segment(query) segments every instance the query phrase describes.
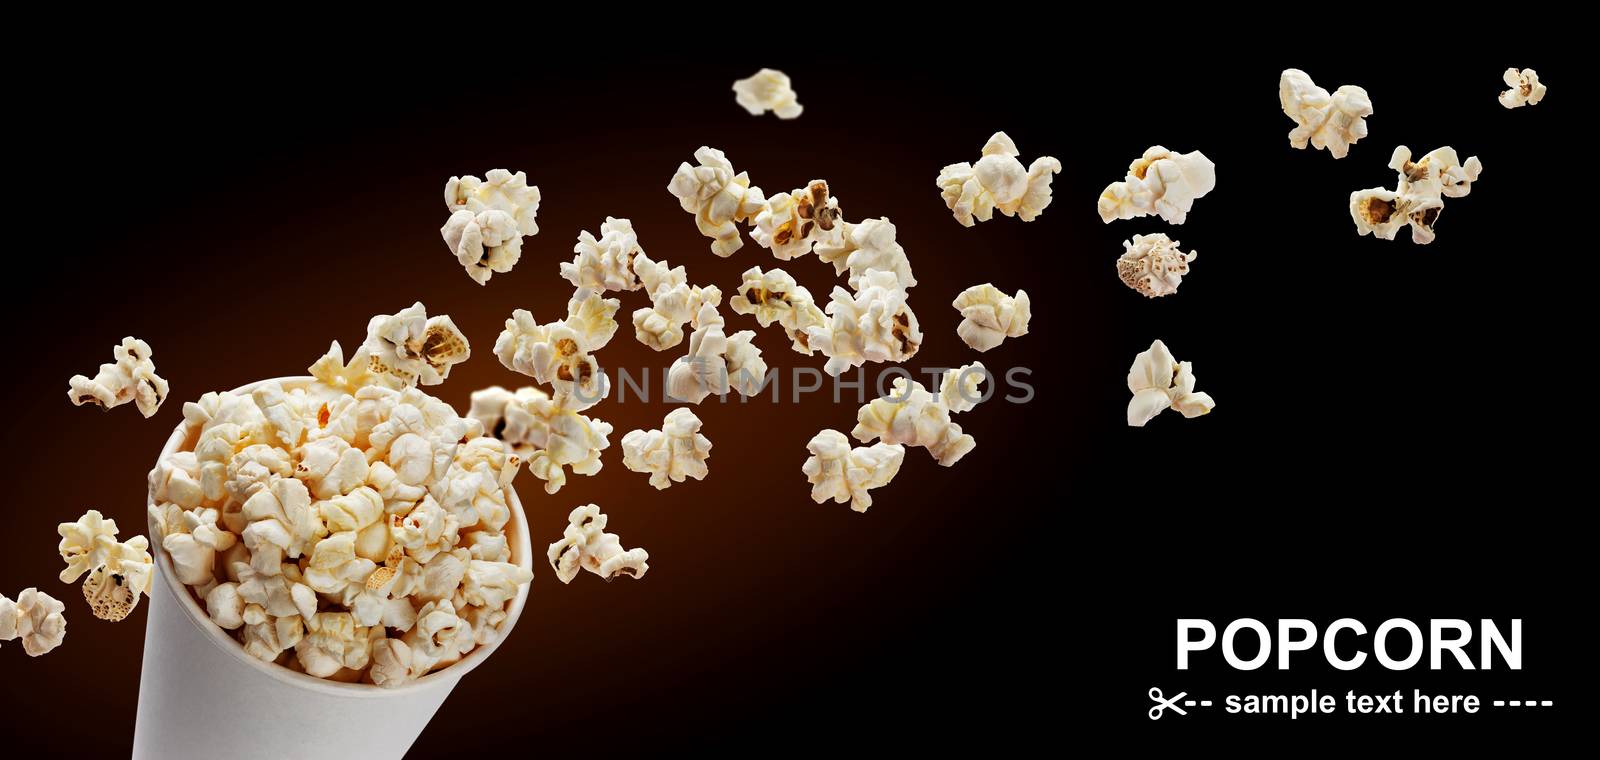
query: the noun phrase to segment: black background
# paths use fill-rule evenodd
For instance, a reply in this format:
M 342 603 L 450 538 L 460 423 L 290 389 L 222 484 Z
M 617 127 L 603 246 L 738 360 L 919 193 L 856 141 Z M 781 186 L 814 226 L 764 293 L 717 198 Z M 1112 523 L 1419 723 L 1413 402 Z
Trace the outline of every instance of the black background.
M 1532 749 L 1581 714 L 1589 661 L 1577 622 L 1593 589 L 1586 520 L 1590 407 L 1587 181 L 1575 128 L 1584 81 L 1548 50 L 1455 52 L 1442 41 L 1435 66 L 1424 53 L 1181 55 L 1149 42 L 1140 55 L 1085 50 L 999 62 L 955 49 L 844 61 L 793 52 L 735 60 L 587 53 L 406 55 L 286 44 L 269 52 L 177 49 L 109 57 L 92 73 L 34 72 L 11 81 L 26 138 L 12 144 L 13 242 L 7 304 L 16 372 L 4 382 L 16 413 L 7 448 L 20 482 L 0 589 L 37 585 L 68 601 L 69 636 L 63 649 L 32 662 L 10 644 L 0 651 L 6 733 L 31 743 L 60 730 L 84 680 L 105 672 L 105 729 L 44 750 L 121 755 L 131 740 L 141 616 L 108 633 L 57 581 L 51 526 L 92 505 L 139 526 L 144 472 L 185 398 L 305 366 L 333 336 L 353 345 L 366 316 L 422 300 L 457 317 L 478 351 L 440 395 L 461 407 L 475 386 L 516 382 L 486 350 L 511 307 L 558 308 L 556 263 L 605 214 L 652 220 L 645 248 L 727 285 L 743 267 L 775 263 L 754 244 L 718 263 L 663 186 L 698 144 L 718 145 L 770 193 L 828 177 L 850 219 L 889 214 L 921 280 L 913 294 L 933 362 L 970 361 L 945 304 L 961 287 L 986 280 L 1033 295 L 1033 331 L 981 359 L 1035 368 L 1033 406 L 976 410 L 961 419 L 980 447 L 956 468 L 910 467 L 865 517 L 810 503 L 793 480 L 754 503 L 699 504 L 677 486 L 659 511 L 636 503 L 632 534 L 653 551 L 652 575 L 640 583 L 557 587 L 541 572 L 527 613 L 490 668 L 470 675 L 416 746 L 418 757 L 509 746 L 530 751 L 813 750 L 1020 750 L 1110 739 L 1132 754 L 1160 744 L 1220 746 L 1260 755 L 1393 738 Z M 1175 618 L 1308 617 L 1323 623 L 1349 615 L 1375 629 L 1387 617 L 1524 619 L 1522 672 L 1335 672 L 1307 651 L 1289 673 L 1227 671 L 1213 651 L 1185 675 L 1173 671 Z M 527 170 L 546 200 L 519 269 L 478 290 L 437 243 L 443 178 L 500 166 Z M 1441 718 L 1224 716 L 1145 718 L 1150 686 L 1219 701 L 1229 693 L 1422 691 L 1555 700 L 1557 707 Z M 1346 206 L 1350 191 L 1395 183 L 1386 161 L 1397 143 L 1419 155 L 1446 143 L 1485 166 L 1469 197 L 1448 200 L 1433 245 L 1356 237 Z M 970 160 L 995 129 L 1013 136 L 1026 161 L 1045 153 L 1063 161 L 1052 206 L 1031 226 L 1005 217 L 962 230 L 941 206 L 933 180 L 943 163 Z M 1178 228 L 1149 217 L 1103 225 L 1091 209 L 1098 191 L 1150 145 L 1204 152 L 1218 164 L 1218 185 Z M 1370 134 L 1344 159 L 1290 148 L 1274 92 L 1279 70 L 1302 67 L 1321 85 L 1362 84 L 1376 104 Z M 70 408 L 59 396 L 67 375 L 91 371 L 125 333 L 150 339 L 176 396 L 156 421 Z M 1140 430 L 1124 425 L 1126 366 L 1158 336 L 1194 368 L 1216 411 L 1195 421 L 1167 412 Z M 1149 301 L 1120 285 L 1112 267 L 1124 238 L 1162 230 L 1200 254 L 1178 295 Z M 764 65 L 788 70 L 807 112 L 793 123 L 744 115 L 727 85 Z M 1552 91 L 1541 105 L 1506 112 L 1495 100 L 1506 65 L 1538 67 Z M 797 469 L 794 440 L 769 453 L 729 431 L 716 452 Z M 661 415 L 654 407 L 619 421 L 601 479 L 625 479 L 615 440 Z M 677 541 L 696 564 L 678 592 L 663 557 Z M 712 472 L 761 488 L 760 474 L 712 459 Z M 782 264 L 822 295 L 816 261 Z M 550 514 L 596 497 L 569 485 Z M 801 361 L 763 334 L 767 357 Z M 802 447 L 816 420 L 789 421 Z M 852 402 L 820 424 L 848 427 Z M 633 482 L 626 498 L 658 498 Z

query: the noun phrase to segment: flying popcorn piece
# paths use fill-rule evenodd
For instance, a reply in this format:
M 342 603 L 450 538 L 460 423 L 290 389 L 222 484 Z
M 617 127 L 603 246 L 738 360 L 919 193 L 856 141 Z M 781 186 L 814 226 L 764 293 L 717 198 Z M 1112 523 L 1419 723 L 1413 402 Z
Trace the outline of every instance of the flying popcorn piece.
M 687 354 L 675 361 L 668 371 L 668 393 L 671 398 L 697 404 L 710 395 L 725 396 L 731 389 L 745 396 L 755 395 L 765 384 L 768 366 L 753 342 L 756 333 L 748 330 L 739 331 L 730 336 L 725 334 L 723 321 L 713 304 L 704 304 L 696 320 L 699 326 L 691 336 Z
M 807 447 L 811 455 L 801 468 L 812 486 L 812 498 L 818 505 L 831 499 L 837 503 L 849 501 L 853 511 L 864 512 L 873 504 L 869 490 L 887 485 L 898 472 L 904 458 L 904 445 L 882 443 L 853 448 L 844 434 L 827 428 L 809 440 Z
M 69 379 L 69 398 L 76 407 L 91 402 L 106 410 L 133 401 L 145 419 L 153 416 L 166 398 L 169 388 L 167 381 L 156 374 L 150 347 L 146 342 L 129 336 L 113 349 L 115 362 L 101 365 L 96 376 L 92 378 L 76 375 Z
M 830 240 L 841 220 L 838 197 L 831 196 L 826 180 L 812 180 L 806 187 L 773 196 L 756 216 L 751 234 L 759 245 L 772 250 L 775 257 L 781 260 L 789 260 L 810 253 L 816 243 Z
M 63 643 L 65 633 L 64 604 L 45 593 L 31 587 L 23 590 L 15 602 L 0 593 L 0 641 L 12 641 L 20 638 L 24 650 L 30 657 L 38 657 L 51 651 Z
M 1128 387 L 1134 394 L 1128 406 L 1127 417 L 1129 426 L 1140 427 L 1167 408 L 1177 409 L 1187 419 L 1207 414 L 1215 405 L 1209 394 L 1194 392 L 1195 380 L 1190 362 L 1177 362 L 1162 341 L 1156 339 L 1147 351 L 1140 352 L 1136 357 L 1127 377 Z
M 1462 164 L 1453 149 L 1448 146 L 1431 151 L 1419 161 L 1412 163 L 1410 149 L 1402 145 L 1393 152 L 1389 167 L 1399 173 L 1395 191 L 1377 187 L 1351 193 L 1350 210 L 1359 235 L 1370 235 L 1391 241 L 1402 226 L 1410 226 L 1414 244 L 1427 244 L 1435 239 L 1434 227 L 1442 213 L 1444 199 L 1467 196 L 1482 170 L 1481 163 L 1475 155 Z
M 632 430 L 623 437 L 624 466 L 631 471 L 650 474 L 650 484 L 659 490 L 668 488 L 671 484 L 684 482 L 686 477 L 701 480 L 708 474 L 707 461 L 712 444 L 700 431 L 703 423 L 688 407 L 679 407 L 665 416 L 661 430 Z
M 623 291 L 639 290 L 641 284 L 633 270 L 633 259 L 643 252 L 630 220 L 607 217 L 600 229 L 601 235 L 597 238 L 587 231 L 580 231 L 573 261 L 559 264 L 560 274 L 576 287 L 602 293 L 610 290 Z
M 371 372 L 393 375 L 406 385 L 438 385 L 448 377 L 451 367 L 470 358 L 470 344 L 447 314 L 428 318 L 424 304 L 418 302 L 394 315 L 378 315 L 369 320 L 367 337 L 362 348 L 370 356 Z
M 780 324 L 790 338 L 794 350 L 806 355 L 812 354 L 810 329 L 827 325 L 827 318 L 823 310 L 817 307 L 809 290 L 799 285 L 792 276 L 779 268 L 764 272 L 758 267 L 753 267 L 742 274 L 743 280 L 737 292 L 729 299 L 729 305 L 736 314 L 754 315 L 763 328 L 775 323 Z
M 577 333 L 582 343 L 590 351 L 597 351 L 607 345 L 619 327 L 614 315 L 620 308 L 620 299 L 614 298 L 606 299 L 596 292 L 581 288 L 576 290 L 569 302 L 567 316 L 564 323 Z
M 579 396 L 558 394 L 553 398 L 536 387 L 523 387 L 512 393 L 498 385 L 472 393 L 470 416 L 481 422 L 486 433 L 499 439 L 527 464 L 530 472 L 545 482 L 545 492 L 555 494 L 566 484 L 566 469 L 570 468 L 574 474 L 593 475 L 601 469 L 601 452 L 609 446 L 608 437 L 614 429 L 609 423 L 579 414 L 588 408 Z
M 989 379 L 988 371 L 981 362 L 974 362 L 958 368 L 947 370 L 941 378 L 939 401 L 950 413 L 959 413 L 971 410 L 988 397 L 978 388 Z
M 148 551 L 148 540 L 143 536 L 136 536 L 123 543 L 116 540 L 118 529 L 114 520 L 107 520 L 96 510 L 88 510 L 78 521 L 58 524 L 58 533 L 62 538 L 57 550 L 68 566 L 59 575 L 61 582 L 74 583 L 87 572 L 82 591 L 97 618 L 115 622 L 125 619 L 138 604 L 142 595 L 148 592 L 153 571 L 153 560 Z
M 699 166 L 690 166 L 687 162 L 681 163 L 666 189 L 679 200 L 684 211 L 694 214 L 698 228 L 703 235 L 712 239 L 711 248 L 716 256 L 727 258 L 744 246 L 736 223 L 752 221 L 766 205 L 761 189 L 750 184 L 747 172 L 736 173 L 723 152 L 703 145 L 694 154 Z
M 1189 263 L 1196 259 L 1197 253 L 1192 251 L 1186 253 L 1178 249 L 1179 243 L 1160 232 L 1149 235 L 1135 235 L 1132 240 L 1124 242 L 1125 251 L 1117 261 L 1118 276 L 1127 286 L 1150 298 L 1165 296 L 1175 293 L 1189 269 Z
M 488 172 L 486 182 L 473 176 L 452 177 L 447 182 L 444 194 L 446 205 L 452 214 L 441 229 L 442 237 L 470 277 L 481 285 L 486 284 L 493 274 L 510 272 L 520 257 L 522 237 L 538 234 L 536 218 L 541 198 L 538 186 L 528 186 L 525 173 L 497 169 Z
M 870 219 L 855 224 L 841 221 L 839 234 L 830 244 L 819 243 L 816 250 L 820 260 L 835 265 L 836 274 L 849 273 L 848 284 L 853 289 L 859 289 L 863 274 L 870 269 L 893 272 L 902 289 L 909 289 L 917 284 L 903 247 L 896 242 L 896 228 L 887 217 Z
M 1286 69 L 1280 76 L 1280 102 L 1283 112 L 1298 125 L 1288 135 L 1291 146 L 1303 150 L 1308 144 L 1319 150 L 1325 149 L 1336 159 L 1345 157 L 1351 145 L 1367 135 L 1366 117 L 1373 114 L 1372 104 L 1364 88 L 1352 85 L 1342 85 L 1331 95 L 1324 89 L 1317 86 L 1305 72 L 1297 69 Z
M 803 108 L 798 102 L 789 77 L 781 71 L 764 67 L 751 77 L 735 81 L 733 85 L 737 103 L 753 116 L 759 116 L 771 110 L 781 119 L 792 119 L 801 115 Z
M 1499 96 L 1499 101 L 1505 108 L 1510 109 L 1540 103 L 1548 88 L 1540 82 L 1537 72 L 1532 69 L 1519 70 L 1515 68 L 1508 68 L 1503 75 L 1503 82 L 1512 89 L 1502 92 Z
M 1047 156 L 1037 158 L 1026 169 L 1016 157 L 1020 154 L 1013 141 L 1003 132 L 996 132 L 982 148 L 982 157 L 976 165 L 965 162 L 947 165 L 941 171 L 936 181 L 946 204 L 961 225 L 971 227 L 977 222 L 990 220 L 995 209 L 1007 216 L 1018 216 L 1025 222 L 1032 222 L 1052 201 L 1052 177 L 1061 171 L 1061 164 L 1057 159 Z
M 809 344 L 829 358 L 823 370 L 834 377 L 849 368 L 862 366 L 866 362 L 903 362 L 914 356 L 920 347 L 922 336 L 917 318 L 907 302 L 907 295 L 894 272 L 869 269 L 861 275 L 860 285 L 854 294 L 840 287 L 835 286 L 826 312 L 830 318 L 827 325 L 808 327 Z
M 1031 302 L 1025 291 L 1019 289 L 1014 297 L 1006 295 L 989 283 L 971 287 L 959 294 L 951 305 L 964 316 L 957 328 L 958 335 L 970 347 L 983 353 L 1001 344 L 1005 338 L 1026 336 L 1031 315 Z
M 951 420 L 952 408 L 945 403 L 946 395 L 942 383 L 940 395 L 934 395 L 919 383 L 904 377 L 896 378 L 890 393 L 861 407 L 858 413 L 858 423 L 850 435 L 864 443 L 877 439 L 887 444 L 924 447 L 943 466 L 952 466 L 975 447 L 975 440 Z M 956 378 L 962 377 L 961 371 L 956 369 Z
M 648 571 L 648 553 L 642 548 L 624 550 L 617 535 L 606 532 L 607 518 L 596 504 L 575 508 L 569 515 L 569 522 L 562 539 L 549 545 L 548 558 L 558 577 L 564 583 L 570 583 L 581 569 L 594 573 L 608 581 L 620 576 L 639 579 Z
M 704 305 L 720 306 L 722 295 L 717 286 L 692 286 L 687 283 L 686 270 L 682 265 L 670 269 L 665 262 L 658 263 L 641 253 L 635 260 L 635 269 L 652 305 L 635 311 L 633 316 L 636 338 L 657 352 L 678 345 L 684 337 L 682 326 L 687 322 L 699 327 L 696 317 Z
M 584 325 L 574 326 L 566 320 L 539 325 L 528 310 L 516 309 L 495 343 L 495 353 L 504 367 L 533 378 L 538 382 L 552 384 L 560 394 L 581 396 L 593 404 L 609 392 L 609 383 L 585 342 Z
M 397 389 L 405 384 L 396 375 L 374 371 L 369 352 L 364 346 L 357 349 L 348 362 L 344 358 L 342 346 L 336 340 L 331 343 L 328 351 L 308 368 L 308 373 L 320 382 L 330 387 L 352 395 L 365 385 L 382 384 Z
M 1183 224 L 1195 200 L 1209 193 L 1215 186 L 1215 164 L 1198 151 L 1186 153 L 1172 152 L 1161 146 L 1153 146 L 1132 163 L 1125 180 L 1111 183 L 1102 193 L 1098 202 L 1098 210 L 1103 222 L 1158 214 L 1167 223 Z

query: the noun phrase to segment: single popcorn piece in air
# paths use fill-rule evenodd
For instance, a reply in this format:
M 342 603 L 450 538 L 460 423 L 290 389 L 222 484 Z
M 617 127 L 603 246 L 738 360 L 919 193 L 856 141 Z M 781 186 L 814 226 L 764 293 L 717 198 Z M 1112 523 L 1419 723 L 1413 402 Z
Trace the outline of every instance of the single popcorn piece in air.
M 14 601 L 0 593 L 0 641 L 12 641 L 20 638 L 23 649 L 30 657 L 38 657 L 51 651 L 63 643 L 65 633 L 64 604 L 45 593 L 31 587 L 23 590 Z
M 767 365 L 753 341 L 755 333 L 749 330 L 739 331 L 730 336 L 725 334 L 723 320 L 713 304 L 702 305 L 696 320 L 698 327 L 690 337 L 687 355 L 675 361 L 668 371 L 668 395 L 674 399 L 698 404 L 711 394 L 722 396 L 733 390 L 744 396 L 754 395 L 765 385 Z
M 101 365 L 97 374 L 92 379 L 78 374 L 69 379 L 69 398 L 76 407 L 91 402 L 106 410 L 133 401 L 145 419 L 153 416 L 166 398 L 169 388 L 167 381 L 156 374 L 150 347 L 146 342 L 129 336 L 113 349 L 115 362 Z
M 609 581 L 619 576 L 642 578 L 648 570 L 648 553 L 642 548 L 624 550 L 617 535 L 606 532 L 607 518 L 595 504 L 575 508 L 569 515 L 569 522 L 562 539 L 549 545 L 548 558 L 562 583 L 570 583 L 581 569 L 590 571 Z
M 517 389 L 514 393 L 498 385 L 472 393 L 470 416 L 482 424 L 486 434 L 499 439 L 527 464 L 530 472 L 545 482 L 546 493 L 557 493 L 566 482 L 566 467 L 576 474 L 593 475 L 601 469 L 601 452 L 609 446 L 608 437 L 614 428 L 609 423 L 580 414 L 600 399 L 586 400 L 579 395 L 558 393 L 553 397 L 540 389 L 530 386 Z
M 642 253 L 635 259 L 635 269 L 645 290 L 651 301 L 651 306 L 637 309 L 632 316 L 637 340 L 657 351 L 677 346 L 684 337 L 682 326 L 691 322 L 695 328 L 699 327 L 696 317 L 704 305 L 719 306 L 722 298 L 721 290 L 715 286 L 692 286 L 688 284 L 685 267 L 681 266 L 669 268 L 666 262 L 657 263 Z
M 1448 146 L 1431 151 L 1419 161 L 1412 162 L 1410 149 L 1403 145 L 1396 148 L 1388 166 L 1398 172 L 1397 186 L 1394 192 L 1381 187 L 1352 192 L 1350 202 L 1350 211 L 1359 235 L 1371 234 L 1379 239 L 1393 240 L 1400 227 L 1410 225 L 1413 243 L 1426 245 L 1435 239 L 1434 227 L 1442 213 L 1444 199 L 1467 196 L 1483 168 L 1475 155 L 1462 164 L 1453 149 Z
M 840 222 L 839 234 L 828 244 L 818 243 L 816 251 L 821 261 L 833 264 L 837 274 L 849 273 L 848 284 L 853 289 L 859 289 L 863 274 L 869 269 L 893 272 L 903 290 L 917 285 L 904 249 L 896 240 L 896 228 L 887 217 L 865 220 L 859 223 Z
M 979 364 L 976 372 L 969 366 L 946 372 L 938 395 L 934 395 L 918 382 L 902 377 L 896 379 L 890 393 L 861 407 L 858 413 L 858 422 L 851 435 L 863 443 L 878 439 L 884 443 L 923 447 L 943 466 L 952 466 L 975 447 L 975 440 L 951 420 L 951 414 L 969 409 L 982 398 L 969 399 L 967 394 L 975 391 L 986 375 Z
M 536 216 L 541 199 L 538 187 L 528 185 L 525 173 L 496 169 L 487 173 L 487 182 L 474 176 L 452 177 L 447 181 L 444 197 L 451 215 L 440 231 L 443 239 L 471 278 L 482 286 L 495 274 L 510 272 L 520 257 L 522 237 L 538 234 Z
M 1051 183 L 1054 175 L 1061 171 L 1061 164 L 1057 159 L 1047 156 L 1037 158 L 1026 169 L 1016 157 L 1020 154 L 1014 142 L 1003 132 L 995 132 L 983 147 L 982 156 L 976 165 L 964 162 L 944 166 L 936 180 L 946 204 L 960 224 L 971 228 L 976 222 L 989 221 L 995 209 L 1007 216 L 1018 216 L 1025 222 L 1031 222 L 1048 207 L 1052 199 Z
M 1195 380 L 1191 362 L 1177 362 L 1163 342 L 1159 340 L 1154 341 L 1149 349 L 1137 355 L 1127 377 L 1128 386 L 1133 395 L 1127 409 L 1127 421 L 1130 426 L 1141 427 L 1161 412 L 1169 408 L 1175 409 L 1188 419 L 1206 414 L 1214 407 L 1214 402 L 1208 394 L 1195 392 Z
M 634 258 L 643 252 L 630 220 L 607 217 L 601 227 L 599 238 L 585 230 L 580 232 L 573 261 L 560 263 L 559 268 L 561 276 L 578 288 L 599 292 L 639 290 L 641 284 L 633 270 Z
M 1132 163 L 1124 180 L 1111 183 L 1102 193 L 1098 202 L 1098 210 L 1103 222 L 1158 214 L 1164 221 L 1173 224 L 1183 224 L 1194 201 L 1214 189 L 1216 180 L 1214 163 L 1198 151 L 1187 153 L 1172 152 L 1161 146 L 1153 146 Z
M 650 485 L 658 489 L 665 489 L 688 478 L 702 480 L 708 473 L 707 461 L 712 444 L 700 431 L 703 423 L 688 407 L 680 407 L 667 414 L 660 430 L 632 430 L 623 437 L 624 466 L 631 471 L 650 474 Z
M 1289 132 L 1288 138 L 1292 147 L 1302 150 L 1309 145 L 1318 150 L 1326 150 L 1336 159 L 1346 157 L 1350 147 L 1368 134 L 1365 118 L 1373 113 L 1372 103 L 1364 89 L 1354 85 L 1342 85 L 1331 95 L 1324 89 L 1317 86 L 1305 72 L 1297 69 L 1285 69 L 1280 76 L 1280 102 L 1283 112 L 1298 125 Z
M 823 370 L 835 378 L 846 369 L 862 366 L 866 362 L 903 362 L 916 355 L 922 340 L 919 324 L 907 301 L 907 295 L 894 272 L 869 269 L 862 274 L 857 290 L 853 293 L 837 286 L 833 289 L 830 302 L 826 309 L 829 319 L 825 325 L 810 327 L 807 331 L 810 337 L 809 344 L 829 358 Z
M 751 221 L 767 206 L 761 189 L 751 185 L 746 172 L 736 172 L 722 151 L 702 145 L 694 154 L 699 166 L 690 166 L 687 162 L 681 163 L 666 189 L 679 200 L 684 211 L 694 214 L 698 228 L 703 235 L 712 239 L 711 248 L 716 256 L 727 258 L 744 246 L 737 223 Z
M 575 327 L 568 320 L 539 325 L 528 310 L 516 309 L 495 343 L 495 353 L 504 367 L 556 387 L 557 392 L 579 396 L 588 401 L 597 401 L 609 392 L 609 383 L 586 343 L 582 323 Z
M 940 385 L 939 403 L 943 404 L 951 413 L 961 413 L 969 410 L 988 398 L 979 388 L 989 379 L 988 369 L 980 362 L 974 362 L 957 368 L 947 370 L 942 377 Z
M 1008 296 L 988 282 L 966 289 L 951 303 L 964 317 L 957 327 L 958 336 L 970 347 L 983 353 L 999 345 L 1008 337 L 1020 337 L 1027 334 L 1031 311 L 1031 301 L 1024 290 L 1018 289 L 1016 296 Z
M 143 536 L 136 536 L 123 543 L 116 540 L 118 528 L 114 520 L 105 520 L 99 511 L 90 509 L 78 521 L 58 524 L 58 533 L 62 537 L 57 550 L 67 565 L 58 578 L 65 583 L 74 583 L 87 572 L 82 591 L 96 617 L 113 622 L 125 619 L 139 603 L 141 596 L 148 593 L 153 572 L 152 558 L 148 551 L 148 540 Z
M 1503 75 L 1504 84 L 1512 88 L 1499 94 L 1499 101 L 1506 109 L 1511 109 L 1540 103 L 1548 88 L 1540 82 L 1537 72 L 1533 69 L 1518 70 L 1517 68 L 1508 68 Z
M 742 274 L 742 282 L 738 290 L 729 300 L 729 305 L 736 314 L 754 315 L 761 326 L 766 328 L 775 322 L 781 325 L 791 340 L 793 350 L 810 356 L 813 352 L 810 342 L 809 328 L 824 326 L 828 321 L 824 311 L 816 305 L 810 292 L 782 269 L 774 269 L 763 272 L 760 267 L 753 267 Z
M 420 301 L 393 315 L 378 315 L 369 320 L 367 337 L 361 348 L 368 354 L 371 373 L 392 375 L 405 385 L 438 385 L 447 378 L 452 366 L 468 360 L 471 354 L 469 342 L 447 315 L 428 317 L 425 307 Z
M 737 103 L 752 115 L 759 116 L 771 110 L 781 119 L 792 119 L 801 115 L 803 108 L 798 102 L 789 77 L 781 71 L 764 67 L 751 77 L 735 81 L 733 85 Z
M 830 499 L 837 503 L 849 501 L 852 510 L 863 513 L 873 504 L 869 490 L 887 485 L 897 473 L 904 459 L 904 445 L 882 443 L 853 448 L 844 434 L 827 428 L 814 436 L 807 445 L 810 455 L 803 464 L 802 471 L 812 485 L 812 498 L 818 505 Z
M 837 234 L 836 228 L 841 222 L 838 197 L 831 195 L 826 180 L 812 180 L 803 188 L 773 196 L 755 217 L 751 234 L 758 244 L 771 250 L 778 260 L 789 260 L 810 253 L 815 244 L 829 240 Z
M 1174 294 L 1189 270 L 1189 263 L 1196 259 L 1197 253 L 1192 251 L 1186 253 L 1178 249 L 1180 243 L 1161 233 L 1156 233 L 1149 235 L 1136 235 L 1130 240 L 1123 243 L 1125 250 L 1116 263 L 1118 276 L 1127 286 L 1150 298 Z

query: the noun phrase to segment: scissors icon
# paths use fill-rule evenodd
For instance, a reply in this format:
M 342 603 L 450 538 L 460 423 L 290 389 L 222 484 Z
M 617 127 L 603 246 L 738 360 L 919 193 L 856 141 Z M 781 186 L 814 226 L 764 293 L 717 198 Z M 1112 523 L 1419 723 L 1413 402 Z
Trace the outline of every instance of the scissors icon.
M 1163 716 L 1164 710 L 1169 708 L 1181 715 L 1187 715 L 1186 711 L 1176 703 L 1186 696 L 1187 692 L 1180 692 L 1171 699 L 1165 699 L 1162 692 L 1159 688 L 1153 687 L 1148 691 L 1148 696 L 1157 704 L 1150 709 L 1148 715 L 1151 720 L 1156 720 Z

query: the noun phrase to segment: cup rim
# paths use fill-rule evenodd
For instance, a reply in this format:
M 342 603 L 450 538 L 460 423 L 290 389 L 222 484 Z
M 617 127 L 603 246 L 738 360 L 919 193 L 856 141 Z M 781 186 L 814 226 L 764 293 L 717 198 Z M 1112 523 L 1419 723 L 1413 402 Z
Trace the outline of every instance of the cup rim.
M 493 642 L 477 647 L 456 662 L 397 687 L 384 687 L 373 684 L 333 681 L 297 672 L 274 662 L 265 662 L 247 653 L 243 646 L 226 631 L 215 624 L 187 587 L 178 580 L 162 540 L 151 540 L 151 552 L 167 589 L 178 601 L 188 619 L 211 643 L 253 669 L 286 684 L 329 695 L 343 697 L 397 697 L 451 684 L 482 663 L 509 635 L 524 609 L 530 585 L 521 583 Z M 512 558 L 519 566 L 532 572 L 532 553 L 526 515 L 515 489 L 509 484 L 504 487 L 511 517 L 507 530 L 522 556 Z M 287 388 L 310 386 L 318 381 L 309 376 L 287 376 L 260 380 L 235 388 L 231 393 L 246 394 L 265 384 L 276 382 Z M 175 452 L 188 439 L 189 423 L 187 419 L 178 425 L 159 454 L 158 463 Z M 150 508 L 155 506 L 153 498 L 147 493 L 147 527 L 151 536 L 162 535 Z

